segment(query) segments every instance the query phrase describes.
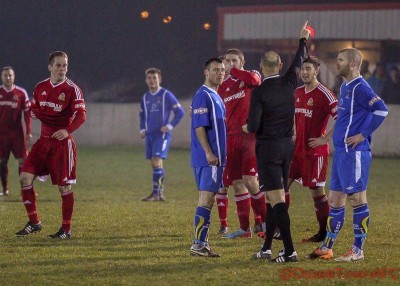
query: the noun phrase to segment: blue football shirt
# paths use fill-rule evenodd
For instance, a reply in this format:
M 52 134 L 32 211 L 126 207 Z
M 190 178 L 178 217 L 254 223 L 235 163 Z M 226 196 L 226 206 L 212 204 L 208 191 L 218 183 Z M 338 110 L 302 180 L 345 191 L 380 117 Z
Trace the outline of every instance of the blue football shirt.
M 364 79 L 360 76 L 347 83 L 345 81 L 340 88 L 340 95 L 338 101 L 338 113 L 334 128 L 333 139 L 335 150 L 344 152 L 363 151 L 369 151 L 370 149 L 371 137 L 372 133 L 380 124 L 386 116 L 388 114 L 386 105 L 380 97 L 375 94 L 375 93 Z M 361 133 L 366 139 L 354 148 L 345 143 L 347 138 Z
M 226 113 L 225 106 L 222 100 L 215 90 L 214 90 L 204 85 L 196 92 L 192 102 L 191 133 L 191 164 L 192 168 L 209 166 L 204 150 L 199 142 L 195 132 L 196 128 L 201 127 L 205 128 L 208 140 L 214 154 L 219 159 L 219 166 L 225 166 L 226 160 Z
M 147 133 L 152 134 L 163 134 L 160 130 L 162 126 L 169 124 L 174 128 L 180 121 L 184 115 L 184 111 L 180 104 L 176 98 L 173 93 L 166 89 L 161 87 L 154 95 L 149 91 L 144 95 L 140 103 L 140 130 L 146 130 Z M 175 113 L 173 118 L 170 122 L 170 116 L 172 110 Z

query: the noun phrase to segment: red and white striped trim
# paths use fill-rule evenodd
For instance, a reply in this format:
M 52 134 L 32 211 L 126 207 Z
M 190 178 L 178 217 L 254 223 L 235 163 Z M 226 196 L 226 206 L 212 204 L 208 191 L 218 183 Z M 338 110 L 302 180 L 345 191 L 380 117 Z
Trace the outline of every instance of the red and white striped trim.
M 216 199 L 228 199 L 228 194 L 218 194 L 217 192 L 216 197 Z
M 68 190 L 62 193 L 61 196 L 65 196 L 70 194 L 74 192 L 73 191 L 72 189 L 70 190 Z
M 243 194 L 238 196 L 235 195 L 235 201 L 241 201 L 245 200 L 250 199 L 250 195 L 248 192 L 247 194 Z
M 323 93 L 324 93 L 324 94 L 328 100 L 330 104 L 336 102 L 337 102 L 337 100 L 331 91 L 323 85 L 321 84 L 319 84 L 317 88 Z
M 71 81 L 72 80 L 67 79 L 66 83 L 72 87 L 73 87 L 75 91 L 77 101 L 78 100 L 83 99 L 82 93 L 80 89 L 76 84 Z
M 70 177 L 73 169 L 74 163 L 74 159 L 73 161 L 74 155 L 72 140 L 70 139 L 68 139 L 68 153 L 69 155 L 68 162 L 69 160 L 68 165 L 69 169 L 68 170 L 68 177 Z
M 253 199 L 259 199 L 263 197 L 264 195 L 264 193 L 262 192 L 260 192 L 254 195 L 250 194 L 250 197 Z
M 33 185 L 32 184 L 30 185 L 21 187 L 21 191 L 26 191 L 32 189 L 33 189 Z

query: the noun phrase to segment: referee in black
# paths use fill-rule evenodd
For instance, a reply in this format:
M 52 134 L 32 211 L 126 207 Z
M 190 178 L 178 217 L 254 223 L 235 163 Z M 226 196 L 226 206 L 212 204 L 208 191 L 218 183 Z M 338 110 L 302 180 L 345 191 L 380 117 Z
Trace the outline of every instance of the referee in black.
M 294 92 L 297 86 L 302 63 L 307 53 L 306 43 L 311 33 L 306 29 L 307 25 L 307 20 L 300 32 L 299 46 L 294 61 L 284 76 L 278 75 L 282 67 L 282 63 L 279 55 L 272 51 L 266 52 L 261 59 L 260 68 L 265 78 L 261 85 L 253 89 L 251 99 L 247 125 L 242 126 L 244 131 L 250 133 L 256 133 L 256 152 L 260 189 L 266 192 L 267 198 L 266 236 L 263 248 L 252 257 L 257 258 L 272 259 L 271 261 L 276 263 L 291 262 L 297 262 L 297 254 L 293 246 L 290 228 L 290 219 L 285 202 L 285 191 L 289 190 L 287 184 L 290 164 L 294 153 L 294 115 L 295 111 Z M 279 228 L 284 246 L 284 253 L 280 253 L 277 258 L 273 259 L 271 249 L 273 236 L 276 226 Z

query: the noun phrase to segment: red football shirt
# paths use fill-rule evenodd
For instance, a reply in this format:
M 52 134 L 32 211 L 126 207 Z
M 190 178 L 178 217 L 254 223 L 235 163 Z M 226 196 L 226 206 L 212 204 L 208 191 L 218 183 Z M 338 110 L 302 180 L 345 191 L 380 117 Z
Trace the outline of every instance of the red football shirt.
M 226 109 L 226 114 L 227 134 L 230 135 L 243 133 L 242 126 L 246 124 L 249 109 L 251 92 L 252 88 L 253 88 L 261 83 L 261 75 L 256 71 L 240 70 L 236 68 L 232 68 L 230 72 L 231 76 L 224 81 L 218 88 L 218 93 L 224 101 Z
M 26 90 L 20 87 L 14 85 L 14 86 L 11 90 L 7 90 L 3 85 L 0 88 L 0 134 L 6 136 L 23 136 L 22 115 L 23 112 L 28 110 L 30 106 L 29 99 Z M 28 125 L 27 128 L 31 128 Z
M 305 155 L 324 156 L 329 154 L 329 146 L 328 144 L 313 148 L 308 147 L 308 138 L 316 138 L 325 134 L 328 121 L 330 115 L 336 120 L 337 112 L 337 99 L 329 89 L 319 83 L 314 89 L 308 92 L 305 91 L 305 86 L 302 86 L 296 89 L 295 94 L 295 116 L 296 138 L 296 145 L 295 154 L 304 156 Z
M 76 112 L 80 110 L 85 111 L 85 104 L 83 94 L 79 87 L 70 80 L 66 78 L 63 82 L 56 84 L 52 84 L 49 78 L 37 84 L 34 91 L 32 105 L 32 111 L 36 117 L 42 122 L 41 132 L 41 136 L 51 136 L 56 130 L 64 129 L 69 126 Z

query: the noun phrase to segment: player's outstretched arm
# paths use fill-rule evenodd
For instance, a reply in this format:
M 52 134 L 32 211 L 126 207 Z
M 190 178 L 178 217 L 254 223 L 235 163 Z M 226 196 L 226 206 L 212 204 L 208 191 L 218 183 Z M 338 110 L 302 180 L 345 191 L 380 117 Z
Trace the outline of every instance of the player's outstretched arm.
M 252 87 L 257 86 L 261 83 L 261 76 L 258 72 L 254 71 L 250 71 L 238 69 L 234 67 L 233 66 L 229 74 L 236 78 L 240 79 L 242 81 L 247 85 Z
M 309 38 L 310 34 L 310 31 L 306 29 L 308 22 L 309 21 L 305 21 L 305 22 L 301 29 L 300 34 L 299 46 L 294 59 L 291 65 L 286 73 L 284 77 L 290 85 L 294 88 L 296 88 L 298 83 L 301 66 L 308 52 L 306 43 Z
M 308 20 L 306 20 L 301 29 L 300 34 L 300 39 L 303 39 L 308 40 L 310 36 L 310 32 L 307 28 Z

